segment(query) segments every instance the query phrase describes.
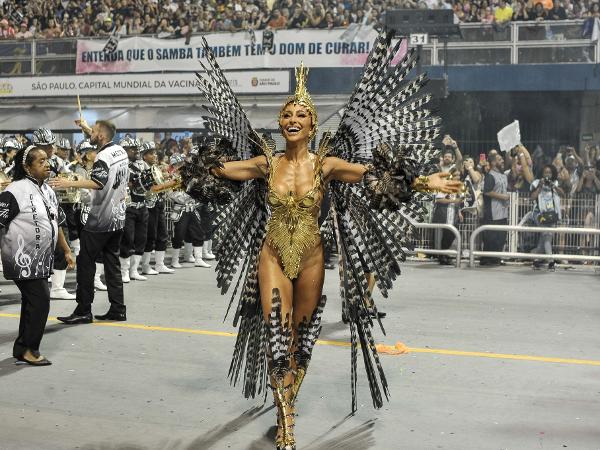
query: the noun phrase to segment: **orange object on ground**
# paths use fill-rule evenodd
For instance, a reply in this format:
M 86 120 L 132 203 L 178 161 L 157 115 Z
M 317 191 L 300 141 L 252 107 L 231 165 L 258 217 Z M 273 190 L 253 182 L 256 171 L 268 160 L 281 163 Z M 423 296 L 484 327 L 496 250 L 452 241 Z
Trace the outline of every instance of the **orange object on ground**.
M 382 344 L 377 344 L 376 347 L 378 353 L 383 354 L 397 355 L 409 353 L 410 349 L 405 345 L 399 341 L 393 346 Z

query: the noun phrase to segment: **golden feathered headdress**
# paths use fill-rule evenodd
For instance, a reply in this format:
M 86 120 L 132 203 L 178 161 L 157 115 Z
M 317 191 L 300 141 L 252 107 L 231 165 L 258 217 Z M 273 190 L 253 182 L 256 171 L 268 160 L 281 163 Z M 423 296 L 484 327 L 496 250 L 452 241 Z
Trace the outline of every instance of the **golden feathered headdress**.
M 281 120 L 284 109 L 291 103 L 304 106 L 309 112 L 312 118 L 312 127 L 310 135 L 310 139 L 313 139 L 317 132 L 318 128 L 318 118 L 316 109 L 311 97 L 307 89 L 307 81 L 309 69 L 301 63 L 300 67 L 297 67 L 295 71 L 296 75 L 296 87 L 294 95 L 288 98 L 282 107 L 279 116 Z

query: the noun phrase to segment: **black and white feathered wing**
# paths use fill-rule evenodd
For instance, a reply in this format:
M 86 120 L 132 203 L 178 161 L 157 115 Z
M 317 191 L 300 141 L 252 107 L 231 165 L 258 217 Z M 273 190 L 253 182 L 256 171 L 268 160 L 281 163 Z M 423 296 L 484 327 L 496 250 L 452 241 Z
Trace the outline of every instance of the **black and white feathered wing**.
M 268 339 L 268 330 L 263 319 L 258 286 L 258 256 L 265 238 L 268 213 L 266 202 L 266 186 L 263 180 L 252 180 L 243 183 L 239 192 L 233 196 L 233 200 L 219 209 L 215 239 L 218 243 L 219 259 L 216 268 L 217 280 L 222 294 L 228 293 L 233 286 L 228 312 L 237 298 L 237 305 L 234 318 L 234 326 L 238 326 L 238 334 L 229 373 L 231 380 L 235 385 L 242 376 L 244 396 L 253 397 L 266 388 L 266 351 Z M 264 154 L 268 149 L 261 138 L 251 125 L 208 45 L 204 39 L 207 63 L 202 74 L 197 74 L 199 88 L 210 105 L 204 106 L 206 114 L 203 118 L 212 135 L 229 143 L 229 152 L 219 155 L 231 160 L 241 160 Z
M 404 247 L 409 247 L 409 241 L 415 230 L 410 221 L 421 221 L 425 211 L 421 205 L 426 196 L 412 191 L 411 186 L 416 176 L 431 173 L 438 154 L 432 141 L 439 135 L 440 119 L 432 116 L 432 112 L 424 107 L 431 99 L 430 95 L 419 93 L 428 80 L 424 74 L 408 81 L 408 76 L 417 63 L 416 52 L 409 52 L 395 67 L 390 64 L 400 49 L 401 41 L 392 46 L 393 32 L 383 32 L 378 36 L 363 73 L 344 111 L 339 128 L 331 139 L 329 155 L 353 162 L 374 165 L 362 184 L 330 183 L 331 207 L 326 227 L 333 230 L 340 256 L 340 289 L 345 314 L 350 323 L 351 341 L 351 359 L 352 411 L 356 410 L 357 346 L 360 345 L 374 405 L 377 409 L 383 405 L 383 396 L 388 397 L 388 386 L 379 358 L 372 333 L 373 322 L 369 313 L 377 311 L 368 289 L 367 274 L 374 274 L 380 291 L 385 298 L 400 270 L 399 263 L 405 259 Z
M 348 161 L 373 165 L 362 184 L 331 183 L 331 209 L 324 227 L 335 236 L 340 256 L 340 284 L 345 313 L 349 320 L 352 346 L 351 357 L 352 411 L 356 410 L 357 356 L 360 345 L 375 408 L 381 407 L 388 394 L 388 387 L 375 346 L 369 309 L 375 307 L 368 291 L 367 273 L 375 274 L 378 287 L 385 298 L 400 270 L 399 264 L 405 257 L 403 250 L 412 231 L 411 220 L 418 221 L 424 212 L 419 205 L 420 194 L 411 192 L 410 186 L 417 175 L 429 172 L 436 151 L 432 142 L 438 135 L 440 121 L 423 107 L 432 99 L 427 95 L 419 95 L 419 91 L 427 80 L 423 75 L 407 82 L 406 77 L 416 65 L 416 55 L 410 52 L 393 68 L 391 63 L 401 44 L 392 45 L 392 33 L 385 32 L 380 34 L 369 57 L 364 73 L 348 103 L 338 130 L 330 140 L 328 154 Z M 219 243 L 219 261 L 216 268 L 218 284 L 224 295 L 234 286 L 229 307 L 238 299 L 234 322 L 239 331 L 230 368 L 230 377 L 234 384 L 242 380 L 244 396 L 253 397 L 263 391 L 267 383 L 266 350 L 268 331 L 262 316 L 258 285 L 258 256 L 265 238 L 268 215 L 264 182 L 256 180 L 243 183 L 240 190 L 220 212 L 216 237 Z M 232 159 L 242 159 L 270 152 L 253 129 L 205 41 L 208 65 L 205 74 L 198 75 L 200 89 L 210 104 L 203 117 L 212 135 L 232 143 L 231 150 L 223 156 Z

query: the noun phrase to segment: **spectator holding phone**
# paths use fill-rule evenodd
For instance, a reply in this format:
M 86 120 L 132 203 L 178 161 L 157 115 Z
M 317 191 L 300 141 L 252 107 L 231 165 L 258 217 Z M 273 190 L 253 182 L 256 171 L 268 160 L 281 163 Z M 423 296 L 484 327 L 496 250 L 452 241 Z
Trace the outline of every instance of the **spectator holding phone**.
M 462 154 L 459 149 L 457 142 L 449 135 L 445 135 L 442 141 L 444 147 L 440 164 L 440 170 L 443 172 L 450 172 L 451 168 L 456 168 L 459 172 L 462 171 L 462 163 L 463 159 Z
M 506 173 L 508 181 L 508 191 L 513 192 L 530 192 L 530 184 L 534 181 L 534 176 L 531 169 L 532 167 L 532 163 L 531 158 L 526 148 L 522 145 L 519 145 L 510 151 L 510 160 L 511 168 Z
M 554 165 L 549 164 L 543 167 L 541 178 L 534 180 L 531 184 L 531 197 L 534 202 L 533 217 L 536 225 L 542 227 L 552 227 L 556 226 L 561 217 L 560 195 L 565 195 L 558 183 L 558 172 Z M 532 253 L 541 254 L 552 254 L 552 232 L 544 232 L 539 234 L 537 245 L 532 251 Z M 536 269 L 540 268 L 544 263 L 540 260 L 535 260 L 532 266 Z M 550 261 L 548 268 L 553 271 L 555 267 L 555 261 Z
M 587 165 L 582 173 L 582 175 L 579 180 L 579 182 L 575 190 L 575 193 L 588 194 L 596 194 L 600 193 L 600 179 L 598 175 L 599 173 L 597 168 L 591 165 Z M 600 165 L 598 161 L 596 161 L 596 166 Z

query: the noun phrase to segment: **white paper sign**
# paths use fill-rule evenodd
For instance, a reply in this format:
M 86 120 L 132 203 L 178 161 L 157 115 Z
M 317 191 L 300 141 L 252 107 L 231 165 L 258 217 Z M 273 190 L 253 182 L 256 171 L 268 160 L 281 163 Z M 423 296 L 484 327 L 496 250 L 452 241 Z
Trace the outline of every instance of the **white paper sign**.
M 521 144 L 521 138 L 519 122 L 520 121 L 516 120 L 514 122 L 508 125 L 498 132 L 497 136 L 500 148 L 502 152 L 506 152 L 517 146 Z

